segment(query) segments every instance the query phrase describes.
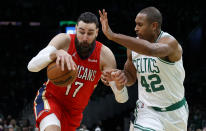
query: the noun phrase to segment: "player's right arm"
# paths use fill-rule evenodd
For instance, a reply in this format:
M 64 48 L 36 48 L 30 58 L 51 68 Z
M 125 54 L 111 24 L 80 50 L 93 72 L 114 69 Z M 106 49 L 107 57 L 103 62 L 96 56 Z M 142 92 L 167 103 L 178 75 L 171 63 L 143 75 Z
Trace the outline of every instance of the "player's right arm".
M 107 47 L 103 45 L 101 52 L 100 63 L 101 63 L 102 77 L 102 82 L 105 83 L 110 86 L 115 96 L 116 101 L 120 103 L 124 103 L 129 99 L 127 91 L 127 88 L 124 86 L 126 82 L 126 79 L 123 72 L 120 70 L 116 69 L 116 61 L 114 55 L 111 50 Z M 113 76 L 114 75 L 116 76 Z M 107 83 L 108 81 L 108 84 Z
M 120 103 L 125 103 L 129 98 L 127 91 L 127 90 L 126 86 L 130 86 L 134 84 L 136 81 L 136 68 L 135 68 L 133 63 L 132 62 L 132 55 L 130 50 L 127 50 L 127 60 L 124 67 L 124 70 L 114 69 L 113 69 L 109 71 L 105 71 L 107 72 L 103 73 L 104 79 L 105 79 L 103 82 L 105 83 L 105 81 L 106 80 L 109 84 L 112 89 L 112 90 L 114 93 L 116 101 Z M 110 57 L 106 58 L 108 59 L 112 58 Z
M 66 62 L 68 67 L 68 69 L 75 69 L 75 64 L 72 59 L 71 55 L 70 55 L 66 52 L 69 47 L 70 41 L 70 36 L 64 33 L 59 33 L 61 34 L 56 35 L 49 43 L 46 47 L 39 52 L 36 56 L 32 58 L 27 67 L 28 67 L 28 70 L 32 72 L 38 72 L 44 68 L 50 63 L 55 60 L 58 66 L 61 65 L 62 70 L 64 70 L 64 62 Z
M 127 49 L 127 60 L 124 66 L 124 70 L 115 69 L 107 71 L 103 73 L 104 80 L 103 83 L 104 83 L 114 80 L 118 83 L 123 86 L 124 85 L 129 86 L 133 85 L 136 81 L 137 80 L 136 73 L 136 69 L 132 61 L 132 57 L 131 50 Z M 121 89 L 121 87 L 117 87 L 120 89 Z
M 124 66 L 124 73 L 127 79 L 127 84 L 125 85 L 129 86 L 133 85 L 136 81 L 137 80 L 136 77 L 137 79 L 136 74 L 136 68 L 135 68 L 133 63 L 132 60 L 132 55 L 131 50 L 127 49 L 127 60 Z

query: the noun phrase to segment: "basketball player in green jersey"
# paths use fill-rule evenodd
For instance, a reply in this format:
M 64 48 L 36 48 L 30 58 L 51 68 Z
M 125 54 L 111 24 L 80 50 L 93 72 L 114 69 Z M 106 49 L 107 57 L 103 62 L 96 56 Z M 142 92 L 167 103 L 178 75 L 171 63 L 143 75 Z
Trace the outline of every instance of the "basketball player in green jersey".
M 133 85 L 138 78 L 138 99 L 134 115 L 135 115 L 135 120 L 130 126 L 131 131 L 187 131 L 188 111 L 188 107 L 184 95 L 184 88 L 183 84 L 185 76 L 185 72 L 183 67 L 182 56 L 182 49 L 179 43 L 174 37 L 167 33 L 161 30 L 162 18 L 160 11 L 154 7 L 148 7 L 141 10 L 137 15 L 135 19 L 136 24 L 135 31 L 137 35 L 136 38 L 116 33 L 111 30 L 108 24 L 107 12 L 105 10 L 99 11 L 101 24 L 102 24 L 102 29 L 105 35 L 108 39 L 113 41 L 127 48 L 127 60 L 124 67 L 124 70 L 117 70 L 109 71 L 104 74 L 104 78 L 105 82 L 110 80 L 110 86 L 116 88 L 120 91 L 124 87 L 124 83 L 127 86 Z

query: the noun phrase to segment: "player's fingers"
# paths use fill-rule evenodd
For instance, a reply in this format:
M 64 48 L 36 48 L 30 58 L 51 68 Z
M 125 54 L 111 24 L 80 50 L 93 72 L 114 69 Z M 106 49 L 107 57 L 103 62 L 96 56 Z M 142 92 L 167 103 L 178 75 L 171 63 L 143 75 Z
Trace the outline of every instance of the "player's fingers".
M 110 78 L 109 75 L 105 74 L 106 75 L 102 74 L 101 78 L 102 76 L 102 79 L 106 80 Z
M 111 76 L 112 71 L 109 71 L 109 70 L 105 72 L 106 77 L 107 76 L 108 76 L 112 77 Z
M 121 74 L 121 70 L 114 70 L 111 74 L 112 77 L 117 77 Z
M 104 84 L 107 86 L 109 86 L 109 82 L 107 81 L 106 80 Z
M 72 70 L 75 70 L 76 64 L 73 60 L 72 58 Z
M 106 13 L 105 9 L 103 9 L 103 14 L 104 18 L 107 18 L 107 11 Z
M 120 81 L 118 82 L 124 81 L 124 74 L 121 74 L 117 76 L 116 75 L 115 80 Z
M 115 80 L 115 82 L 118 78 L 120 76 L 115 73 L 117 72 L 112 72 L 111 75 L 111 79 Z
M 112 73 L 112 78 L 116 81 L 123 85 L 124 83 L 125 85 L 127 83 L 127 79 L 123 71 L 119 70 L 117 71 Z
M 122 73 L 117 72 L 116 75 L 116 79 L 122 79 L 124 76 L 124 74 Z
M 64 61 L 65 58 L 61 56 L 61 68 L 63 72 L 64 70 L 64 63 L 65 59 Z
M 106 74 L 107 76 L 106 72 L 103 71 L 101 77 L 105 77 Z
M 116 72 L 115 70 L 115 75 L 118 76 L 122 74 L 123 74 L 122 70 L 117 70 Z
M 103 15 L 101 11 L 99 9 L 99 14 L 101 18 L 102 16 Z
M 69 62 L 68 66 L 67 64 L 68 70 L 71 70 L 72 62 L 70 57 L 68 57 L 68 64 Z
M 107 86 L 109 86 L 109 82 L 106 80 L 101 78 L 101 80 L 103 83 L 104 84 Z
M 68 58 L 70 59 L 71 67 L 72 70 L 75 70 L 76 64 L 73 60 L 71 56 Z
M 105 9 L 103 9 L 103 14 L 105 17 Z
M 110 71 L 108 70 L 106 70 L 102 72 L 102 75 L 106 76 L 110 75 Z
M 115 81 L 117 85 L 125 85 L 125 81 L 121 80 L 122 81 Z
M 108 83 L 108 77 L 103 75 L 101 75 L 101 80 L 104 82 Z
M 107 81 L 105 77 L 102 76 L 101 79 L 102 81 L 106 82 Z
M 119 79 L 118 82 L 122 85 L 124 85 L 126 83 L 126 79 L 123 77 Z
M 127 78 L 124 73 L 122 73 L 120 82 L 121 82 L 122 85 L 125 85 L 127 82 Z
M 68 57 L 66 57 L 65 61 L 66 59 L 66 64 L 69 71 L 70 62 Z
M 59 64 L 60 58 L 61 57 L 57 56 L 56 63 L 57 67 L 59 67 Z
M 115 79 L 115 75 L 116 77 L 115 72 L 111 72 L 111 76 L 114 80 Z

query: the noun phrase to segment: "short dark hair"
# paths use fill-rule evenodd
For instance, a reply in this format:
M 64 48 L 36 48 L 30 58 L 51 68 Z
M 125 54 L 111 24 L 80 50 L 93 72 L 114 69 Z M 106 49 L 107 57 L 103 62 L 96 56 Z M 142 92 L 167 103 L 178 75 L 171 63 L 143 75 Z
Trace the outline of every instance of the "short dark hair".
M 153 22 L 158 22 L 159 26 L 157 27 L 161 28 L 162 22 L 162 15 L 158 9 L 154 7 L 148 7 L 143 9 L 138 13 L 142 13 L 147 15 L 147 17 L 148 21 L 152 23 Z
M 77 24 L 81 21 L 85 22 L 86 23 L 94 23 L 95 24 L 97 28 L 99 28 L 99 24 L 98 19 L 96 15 L 90 12 L 84 12 L 86 13 L 82 13 L 77 20 Z

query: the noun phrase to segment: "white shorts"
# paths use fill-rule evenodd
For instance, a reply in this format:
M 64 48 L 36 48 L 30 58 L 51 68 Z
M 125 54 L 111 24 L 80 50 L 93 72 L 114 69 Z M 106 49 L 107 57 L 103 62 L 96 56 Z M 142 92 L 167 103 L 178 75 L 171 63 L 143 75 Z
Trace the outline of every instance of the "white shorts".
M 40 128 L 40 131 L 44 131 L 46 127 L 50 126 L 51 125 L 55 125 L 60 127 L 61 129 L 60 121 L 59 120 L 53 112 L 52 114 L 51 114 L 47 116 L 41 120 L 39 128 Z
M 171 131 L 187 131 L 187 123 L 189 114 L 188 107 L 187 103 L 183 106 L 173 111 L 161 112 L 156 111 L 150 107 L 145 106 L 142 102 L 138 101 L 137 103 L 138 105 L 136 109 L 134 114 L 135 116 L 134 125 L 131 124 L 130 128 L 132 127 L 135 129 L 130 129 L 130 131 Z

